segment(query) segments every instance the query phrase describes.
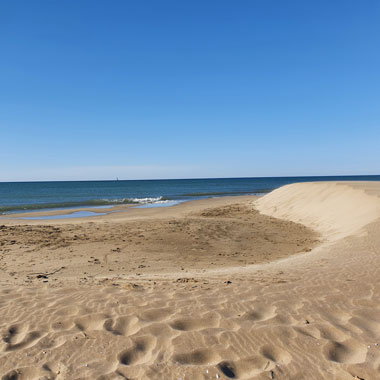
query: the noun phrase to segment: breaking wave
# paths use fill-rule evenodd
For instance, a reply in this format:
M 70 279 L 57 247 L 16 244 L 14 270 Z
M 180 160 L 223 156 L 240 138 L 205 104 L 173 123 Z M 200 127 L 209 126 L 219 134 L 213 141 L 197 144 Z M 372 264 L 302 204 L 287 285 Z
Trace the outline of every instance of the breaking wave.
M 56 209 L 78 207 L 85 207 L 108 206 L 128 204 L 142 204 L 165 203 L 169 201 L 169 200 L 161 196 L 159 197 L 133 198 L 107 199 L 101 199 L 78 201 L 62 202 L 42 203 L 28 204 L 18 205 L 0 206 L 0 214 L 11 213 L 15 212 L 28 211 L 42 210 L 49 209 Z

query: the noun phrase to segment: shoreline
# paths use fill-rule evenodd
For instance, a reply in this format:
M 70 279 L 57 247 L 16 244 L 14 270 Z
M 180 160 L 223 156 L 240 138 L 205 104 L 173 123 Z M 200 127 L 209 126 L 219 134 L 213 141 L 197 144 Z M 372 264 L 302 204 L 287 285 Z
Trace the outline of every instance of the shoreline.
M 170 209 L 176 207 L 180 207 L 185 209 L 189 208 L 185 205 L 200 205 L 200 208 L 209 202 L 212 204 L 224 204 L 225 202 L 230 202 L 242 200 L 253 200 L 259 197 L 258 196 L 252 195 L 241 195 L 237 196 L 228 196 L 209 198 L 205 198 L 192 200 L 188 200 L 172 205 L 160 208 L 152 207 L 143 208 L 142 205 L 130 204 L 111 206 L 105 210 L 109 211 L 106 216 L 114 214 L 116 212 L 122 212 L 136 210 L 144 213 L 148 212 L 143 210 L 153 210 L 160 209 L 164 214 L 166 208 Z M 0 221 L 11 221 L 28 222 L 28 220 L 21 219 L 25 217 L 42 216 L 54 216 L 63 215 L 79 211 L 87 211 L 97 213 L 103 213 L 104 209 L 100 208 L 96 209 L 83 206 L 85 207 L 81 207 L 47 210 L 39 210 L 20 212 L 9 214 L 0 214 Z M 86 218 L 74 218 L 79 221 L 86 221 Z M 158 211 L 152 211 L 152 213 L 156 213 Z M 134 211 L 133 215 L 137 215 Z M 55 221 L 59 222 L 59 219 Z
M 23 278 L 24 283 L 29 285 L 39 283 L 28 270 L 18 271 L 27 256 L 34 255 L 30 266 L 38 268 L 40 272 L 50 273 L 64 266 L 65 270 L 53 278 L 57 284 L 69 281 L 80 283 L 80 273 L 85 273 L 86 282 L 96 282 L 99 277 L 116 278 L 121 281 L 128 278 L 145 278 L 156 277 L 157 273 L 174 276 L 195 273 L 222 268 L 245 267 L 270 261 L 311 250 L 318 242 L 317 234 L 303 226 L 292 222 L 287 222 L 260 214 L 252 208 L 252 203 L 259 197 L 247 196 L 233 196 L 185 202 L 171 207 L 142 209 L 120 206 L 113 213 L 91 217 L 49 220 L 30 220 L 11 218 L 1 220 L 3 224 L 0 235 L 4 241 L 2 248 L 8 250 L 3 262 L 8 267 L 7 272 L 17 274 L 18 282 Z M 50 211 L 49 215 L 59 215 L 60 211 Z M 17 253 L 17 257 L 12 257 L 12 252 Z
M 25 217 L 38 216 L 56 216 L 69 214 L 80 211 L 99 213 L 105 212 L 103 210 L 108 210 L 107 214 L 120 211 L 131 208 L 157 208 L 172 207 L 182 203 L 219 198 L 226 198 L 233 197 L 235 198 L 248 196 L 249 197 L 256 197 L 264 195 L 268 193 L 263 193 L 263 195 L 250 194 L 238 195 L 228 195 L 211 197 L 207 197 L 191 199 L 184 199 L 174 200 L 167 199 L 153 202 L 139 203 L 112 204 L 96 206 L 89 206 L 85 205 L 81 206 L 54 208 L 45 208 L 29 210 L 16 210 L 7 212 L 0 214 L 0 218 L 15 219 L 21 219 Z

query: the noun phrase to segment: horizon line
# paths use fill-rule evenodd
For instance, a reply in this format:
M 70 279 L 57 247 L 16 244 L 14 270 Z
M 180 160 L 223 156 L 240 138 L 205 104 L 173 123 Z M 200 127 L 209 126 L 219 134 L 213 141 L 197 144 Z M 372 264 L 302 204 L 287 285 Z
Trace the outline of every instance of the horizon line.
M 380 174 L 340 174 L 338 175 L 302 175 L 280 176 L 259 176 L 227 177 L 202 177 L 180 178 L 157 178 L 135 179 L 103 179 L 75 180 L 40 180 L 30 181 L 26 180 L 12 181 L 0 181 L 0 183 L 33 183 L 56 182 L 115 182 L 138 181 L 161 181 L 196 180 L 206 180 L 233 179 L 252 179 L 275 178 L 317 178 L 324 177 L 322 178 L 335 177 L 380 177 Z

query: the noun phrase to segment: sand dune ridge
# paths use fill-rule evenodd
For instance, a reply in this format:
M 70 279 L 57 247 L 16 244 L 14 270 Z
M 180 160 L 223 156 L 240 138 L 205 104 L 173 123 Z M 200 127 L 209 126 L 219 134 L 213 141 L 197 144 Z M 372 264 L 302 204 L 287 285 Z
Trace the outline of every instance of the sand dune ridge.
M 264 214 L 279 218 L 301 223 L 318 231 L 331 241 L 353 234 L 366 225 L 380 217 L 380 194 L 379 187 L 370 182 L 317 182 L 315 183 L 300 183 L 287 185 L 275 190 L 271 193 L 254 202 L 255 207 Z

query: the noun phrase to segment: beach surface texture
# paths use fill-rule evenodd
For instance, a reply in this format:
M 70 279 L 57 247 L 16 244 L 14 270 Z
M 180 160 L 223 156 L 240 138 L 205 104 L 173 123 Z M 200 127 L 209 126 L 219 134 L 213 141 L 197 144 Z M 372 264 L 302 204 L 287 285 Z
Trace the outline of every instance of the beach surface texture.
M 57 211 L 2 216 L 0 220 L 0 380 L 48 379 L 67 380 L 91 379 L 102 380 L 130 379 L 187 380 L 215 379 L 350 380 L 355 379 L 380 380 L 380 193 L 380 182 L 336 182 L 302 183 L 286 185 L 262 197 L 242 196 L 196 200 L 165 208 L 139 209 L 120 205 L 109 214 L 71 219 L 26 220 L 21 217 L 61 214 Z

